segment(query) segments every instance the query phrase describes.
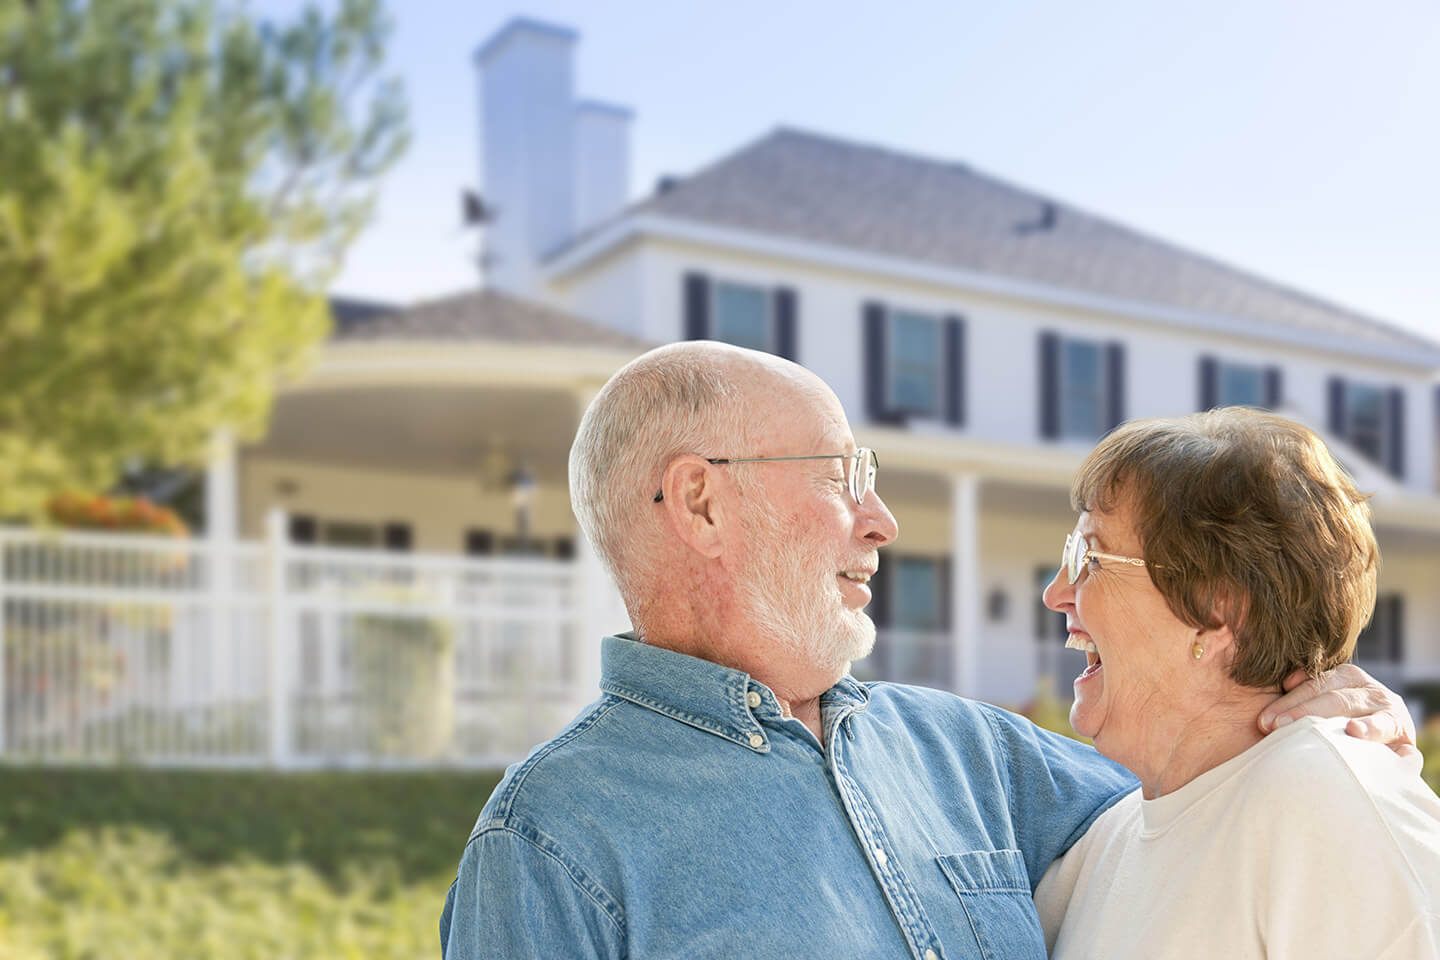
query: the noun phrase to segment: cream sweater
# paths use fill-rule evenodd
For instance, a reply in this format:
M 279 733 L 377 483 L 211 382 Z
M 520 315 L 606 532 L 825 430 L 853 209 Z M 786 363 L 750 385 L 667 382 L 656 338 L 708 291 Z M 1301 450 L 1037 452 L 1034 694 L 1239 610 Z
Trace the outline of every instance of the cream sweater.
M 1048 870 L 1034 895 L 1053 960 L 1188 958 L 1300 960 L 1379 958 L 1386 960 L 1440 959 L 1440 799 L 1390 749 L 1344 735 L 1344 721 L 1319 721 L 1307 718 L 1266 737 L 1257 745 L 1166 796 L 1144 801 L 1137 789 L 1098 819 L 1078 843 Z

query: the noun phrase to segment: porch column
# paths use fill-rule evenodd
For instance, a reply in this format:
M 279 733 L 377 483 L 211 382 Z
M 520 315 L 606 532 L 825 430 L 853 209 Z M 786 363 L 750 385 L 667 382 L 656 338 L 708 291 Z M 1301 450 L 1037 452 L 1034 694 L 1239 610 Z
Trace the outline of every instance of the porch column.
M 971 471 L 951 476 L 951 514 L 952 532 L 951 594 L 952 688 L 964 697 L 977 697 L 980 688 L 977 673 L 981 634 L 980 567 L 979 533 L 981 476 Z
M 267 576 L 266 673 L 267 707 L 267 758 L 271 767 L 283 768 L 289 765 L 292 750 L 291 683 L 290 667 L 295 657 L 295 638 L 292 632 L 291 612 L 288 604 L 290 551 L 287 514 L 281 508 L 272 508 L 266 515 Z
M 213 721 L 232 691 L 229 680 L 234 671 L 233 620 L 237 606 L 235 600 L 235 579 L 237 527 L 237 487 L 236 446 L 233 431 L 223 426 L 212 432 L 205 484 L 205 537 L 209 593 L 207 606 L 209 611 L 208 688 L 210 747 L 217 749 L 217 730 Z
M 233 431 L 227 427 L 219 427 L 212 433 L 206 474 L 205 509 L 206 539 L 212 544 L 233 544 L 237 536 L 238 526 L 236 448 Z

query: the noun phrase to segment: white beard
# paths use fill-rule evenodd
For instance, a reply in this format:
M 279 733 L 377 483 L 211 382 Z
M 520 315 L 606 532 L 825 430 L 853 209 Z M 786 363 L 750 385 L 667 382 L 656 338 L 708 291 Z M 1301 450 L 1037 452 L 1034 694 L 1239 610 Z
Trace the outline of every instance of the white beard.
M 840 570 L 835 559 L 818 546 L 806 546 L 762 507 L 748 511 L 743 521 L 752 544 L 762 547 L 761 555 L 745 574 L 739 590 L 740 601 L 759 628 L 773 638 L 788 653 L 808 665 L 847 673 L 851 662 L 867 656 L 875 644 L 876 630 L 873 621 L 860 609 L 847 608 L 835 576 Z

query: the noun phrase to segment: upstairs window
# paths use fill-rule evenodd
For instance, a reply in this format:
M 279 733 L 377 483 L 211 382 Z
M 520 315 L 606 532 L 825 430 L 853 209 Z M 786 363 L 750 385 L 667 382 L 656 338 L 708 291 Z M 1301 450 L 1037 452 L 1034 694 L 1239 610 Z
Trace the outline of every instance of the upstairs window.
M 1065 438 L 1091 439 L 1099 436 L 1109 427 L 1105 414 L 1106 394 L 1106 377 L 1102 348 L 1098 342 L 1078 340 L 1064 340 L 1061 347 L 1060 382 L 1060 433 Z
M 712 286 L 712 308 L 713 326 L 710 338 L 739 346 L 767 352 L 774 352 L 773 324 L 769 292 L 761 287 L 729 282 L 715 282 Z
M 1040 334 L 1039 407 L 1041 436 L 1047 439 L 1093 441 L 1124 420 L 1124 371 L 1125 353 L 1123 344 L 1068 337 L 1047 331 Z
M 891 315 L 890 334 L 891 357 L 888 398 L 890 409 L 894 411 L 938 418 L 942 415 L 943 388 L 945 376 L 941 321 L 938 316 L 910 311 L 897 310 Z
M 1282 377 L 1280 368 L 1227 361 L 1211 356 L 1201 356 L 1199 363 L 1199 409 L 1203 411 L 1222 406 L 1245 406 L 1274 409 L 1280 405 Z
M 1263 406 L 1263 371 L 1258 367 L 1236 364 L 1221 364 L 1219 369 L 1218 398 L 1221 405 L 1252 406 Z
M 1404 419 L 1405 398 L 1403 389 L 1333 377 L 1329 380 L 1329 426 L 1331 431 L 1362 455 L 1383 467 L 1399 479 L 1405 476 Z
M 796 361 L 798 297 L 791 287 L 768 288 L 757 284 L 715 279 L 704 273 L 688 272 L 682 279 L 683 337 L 691 340 L 710 339 L 771 353 Z
M 867 412 L 872 422 L 902 424 L 912 418 L 940 420 L 960 427 L 965 422 L 965 320 L 961 317 L 887 306 L 874 301 L 862 305 L 863 343 Z

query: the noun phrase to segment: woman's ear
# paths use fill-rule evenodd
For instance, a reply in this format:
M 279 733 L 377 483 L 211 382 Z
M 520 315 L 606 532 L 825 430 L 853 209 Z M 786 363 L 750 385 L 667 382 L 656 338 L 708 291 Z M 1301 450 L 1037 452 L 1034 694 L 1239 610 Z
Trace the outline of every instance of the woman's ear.
M 1192 632 L 1190 654 L 1195 661 L 1216 661 L 1227 666 L 1233 659 L 1236 649 L 1234 636 L 1228 624 L 1222 623 L 1218 627 L 1198 629 Z
M 719 473 L 703 458 L 693 455 L 683 455 L 672 460 L 666 467 L 661 483 L 662 505 L 671 529 L 681 541 L 703 556 L 713 559 L 722 552 L 725 514 L 719 493 L 723 482 Z

